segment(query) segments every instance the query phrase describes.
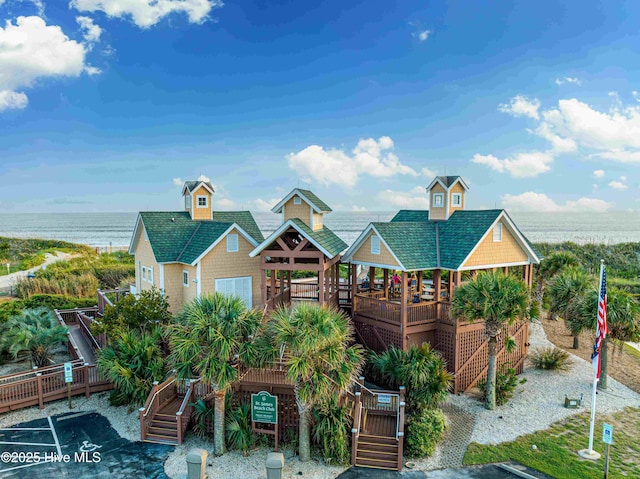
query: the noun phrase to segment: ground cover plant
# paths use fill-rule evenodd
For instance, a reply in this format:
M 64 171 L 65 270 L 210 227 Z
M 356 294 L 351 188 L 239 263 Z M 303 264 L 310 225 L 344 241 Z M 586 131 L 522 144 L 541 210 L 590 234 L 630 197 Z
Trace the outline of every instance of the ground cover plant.
M 570 369 L 573 364 L 568 353 L 560 348 L 554 347 L 548 347 L 546 348 L 537 348 L 530 353 L 530 359 L 535 368 L 547 370 L 558 370 L 565 371 Z
M 581 459 L 576 452 L 587 447 L 589 426 L 589 413 L 585 412 L 561 422 L 555 423 L 549 429 L 520 437 L 514 441 L 497 445 L 480 445 L 473 442 L 467 450 L 464 460 L 465 465 L 490 463 L 514 460 L 558 479 L 578 479 L 602 477 L 603 459 L 594 462 Z M 611 457 L 609 479 L 640 478 L 640 409 L 628 408 L 623 411 L 607 415 L 600 415 L 596 417 L 594 449 L 603 455 L 605 445 L 597 438 L 604 422 L 614 425 L 614 444 L 610 447 Z
M 70 253 L 87 254 L 91 253 L 92 249 L 85 245 L 76 244 L 57 240 L 33 239 L 27 239 L 0 237 L 0 276 L 8 274 L 6 263 L 10 264 L 9 272 L 14 272 L 29 269 L 41 265 L 45 260 L 45 254 L 49 253 L 53 254 L 57 251 Z

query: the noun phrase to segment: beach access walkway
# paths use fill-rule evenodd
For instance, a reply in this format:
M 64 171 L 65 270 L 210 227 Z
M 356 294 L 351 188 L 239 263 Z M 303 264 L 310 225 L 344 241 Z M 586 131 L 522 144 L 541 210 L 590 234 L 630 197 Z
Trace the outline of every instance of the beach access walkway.
M 45 262 L 38 266 L 25 270 L 19 271 L 6 275 L 0 277 L 0 289 L 13 287 L 19 280 L 26 278 L 28 274 L 34 273 L 39 270 L 44 269 L 49 265 L 59 261 L 65 261 L 75 256 L 71 253 L 55 252 L 55 254 L 45 253 Z

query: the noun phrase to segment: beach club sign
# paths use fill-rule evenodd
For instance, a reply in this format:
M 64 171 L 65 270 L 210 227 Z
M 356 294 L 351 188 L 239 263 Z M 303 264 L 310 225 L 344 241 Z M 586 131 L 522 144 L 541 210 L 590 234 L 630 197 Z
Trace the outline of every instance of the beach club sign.
M 251 395 L 251 419 L 253 422 L 269 424 L 277 424 L 277 396 L 272 395 L 265 391 L 263 391 Z

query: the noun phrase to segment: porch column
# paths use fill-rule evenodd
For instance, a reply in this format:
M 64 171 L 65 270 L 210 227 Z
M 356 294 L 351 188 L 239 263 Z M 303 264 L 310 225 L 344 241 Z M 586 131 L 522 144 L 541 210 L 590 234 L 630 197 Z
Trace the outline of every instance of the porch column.
M 472 279 L 475 279 L 477 276 L 479 271 L 477 270 L 472 270 L 470 274 Z
M 370 266 L 369 271 L 370 291 L 373 291 L 374 287 L 375 277 L 375 270 L 376 268 L 372 266 Z
M 434 300 L 439 302 L 441 298 L 440 294 L 441 288 L 441 270 L 439 269 L 435 269 L 437 270 L 433 270 L 433 280 L 434 296 Z
M 504 267 L 503 268 L 503 273 L 506 277 L 509 273 L 509 268 L 510 267 L 506 266 Z
M 284 277 L 284 271 L 280 270 L 278 272 L 279 279 L 280 291 L 283 292 L 285 288 L 284 285 L 285 284 Z
M 287 282 L 289 290 L 291 291 L 292 286 L 291 283 L 291 272 L 289 269 L 287 272 Z
M 406 337 L 407 313 L 407 305 L 408 275 L 406 271 L 403 270 L 401 280 L 401 306 L 400 313 L 401 325 L 400 329 L 402 345 L 401 343 L 401 348 L 405 351 L 407 342 Z
M 357 264 L 349 264 L 350 282 L 351 295 L 352 309 L 352 313 L 355 313 L 356 310 L 355 305 L 355 301 L 356 303 L 355 297 L 357 293 Z
M 389 271 L 386 267 L 383 271 L 383 284 L 384 296 L 385 300 L 387 300 L 389 295 L 388 293 L 389 289 Z
M 329 299 L 330 291 L 331 269 L 331 267 L 327 268 L 326 267 L 326 261 L 325 264 L 324 268 L 326 268 L 324 276 L 324 299 L 326 303 Z
M 453 280 L 454 274 L 453 276 L 453 271 L 448 271 L 448 297 L 449 301 L 453 300 L 452 299 L 453 289 Z
M 321 308 L 324 304 L 324 300 L 325 276 L 324 267 L 321 262 L 321 267 L 318 273 L 318 303 Z
M 276 284 L 276 271 L 277 270 L 274 269 L 270 270 L 271 277 L 270 278 L 270 294 L 271 298 L 274 298 L 276 294 L 275 290 Z
M 531 288 L 533 283 L 533 270 L 534 272 L 533 264 L 529 264 L 529 271 L 528 284 L 529 288 Z
M 263 307 L 266 304 L 267 300 L 267 284 L 266 269 L 261 269 L 261 298 Z
M 456 288 L 460 286 L 461 282 L 461 277 L 462 275 L 460 271 L 456 271 L 455 274 L 455 286 Z
M 422 270 L 419 270 L 417 276 L 417 293 L 421 299 L 423 287 L 423 274 Z

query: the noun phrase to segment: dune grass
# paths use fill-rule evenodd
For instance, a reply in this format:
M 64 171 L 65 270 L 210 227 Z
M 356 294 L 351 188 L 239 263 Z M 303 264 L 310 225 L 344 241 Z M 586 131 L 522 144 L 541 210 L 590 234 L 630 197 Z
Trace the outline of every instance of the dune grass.
M 92 252 L 91 248 L 85 245 L 76 244 L 57 240 L 33 239 L 28 239 L 0 237 L 0 276 L 8 274 L 6 263 L 10 264 L 9 272 L 14 272 L 29 269 L 43 264 L 47 253 L 54 254 L 58 251 L 62 252 L 86 254 Z
M 481 464 L 514 460 L 558 479 L 578 479 L 602 477 L 604 459 L 594 462 L 582 459 L 577 454 L 578 450 L 587 448 L 589 428 L 589 413 L 582 413 L 552 425 L 550 429 L 523 436 L 512 442 L 489 446 L 471 443 L 464 458 L 464 465 Z M 594 449 L 604 455 L 604 445 L 601 440 L 602 436 L 602 424 L 606 422 L 614 426 L 613 443 L 610 450 L 611 456 L 609 474 L 609 479 L 640 477 L 640 409 L 627 408 L 623 411 L 598 417 L 595 424 Z

